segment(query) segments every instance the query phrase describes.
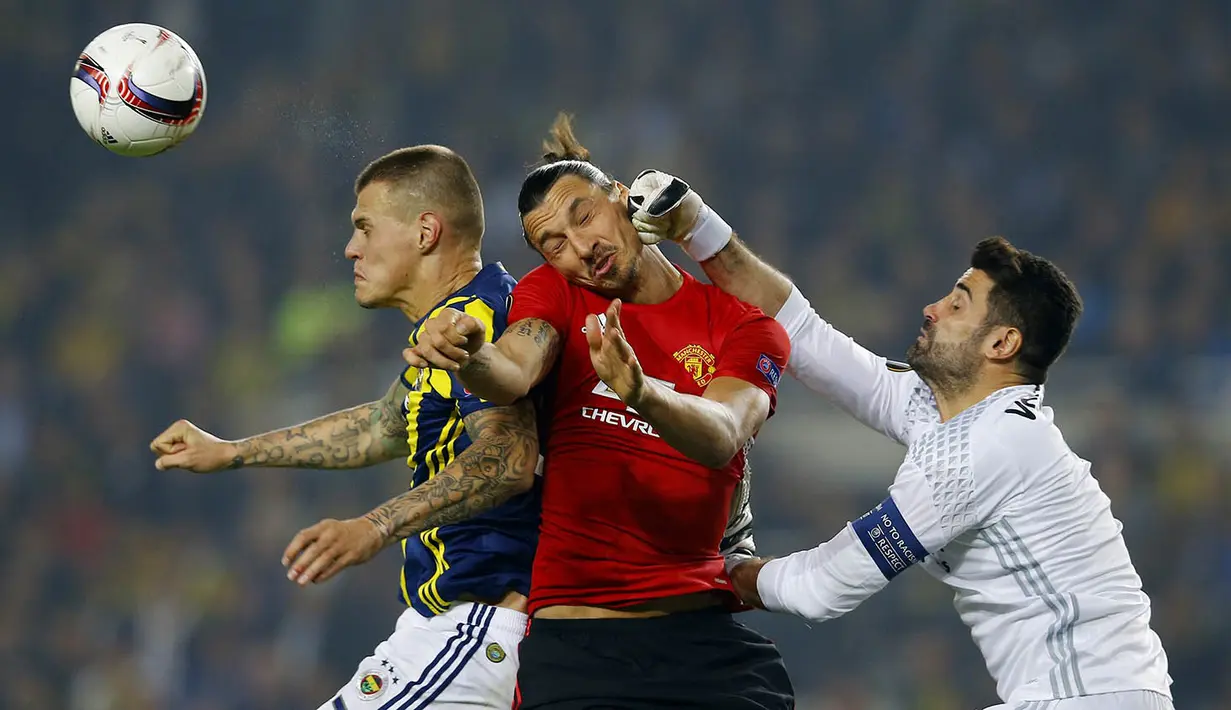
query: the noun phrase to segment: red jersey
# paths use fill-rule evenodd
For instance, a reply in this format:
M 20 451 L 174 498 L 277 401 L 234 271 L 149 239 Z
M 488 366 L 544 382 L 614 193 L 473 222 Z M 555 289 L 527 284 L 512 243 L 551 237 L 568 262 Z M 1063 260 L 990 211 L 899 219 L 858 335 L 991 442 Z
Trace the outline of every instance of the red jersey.
M 545 264 L 528 273 L 514 289 L 509 323 L 532 317 L 551 323 L 562 341 L 548 413 L 539 421 L 548 421 L 540 538 L 532 574 L 530 611 L 559 604 L 618 608 L 656 599 L 713 590 L 732 592 L 718 548 L 728 519 L 733 492 L 745 471 L 747 446 L 721 469 L 709 469 L 671 448 L 645 420 L 619 400 L 594 372 L 583 328 L 587 314 L 604 314 L 611 300 L 573 284 Z M 733 376 L 759 387 L 769 395 L 772 415 L 778 382 L 789 358 L 789 338 L 775 319 L 684 272 L 680 290 L 660 305 L 622 305 L 621 326 L 646 375 L 681 393 L 701 395 L 713 379 Z

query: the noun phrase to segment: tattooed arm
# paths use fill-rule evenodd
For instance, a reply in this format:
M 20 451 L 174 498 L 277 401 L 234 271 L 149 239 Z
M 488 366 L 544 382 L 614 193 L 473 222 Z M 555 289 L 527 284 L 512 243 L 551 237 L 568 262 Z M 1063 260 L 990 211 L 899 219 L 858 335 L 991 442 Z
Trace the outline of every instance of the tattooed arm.
M 406 433 L 407 422 L 400 407 L 408 390 L 399 377 L 381 399 L 320 417 L 302 424 L 235 441 L 222 440 L 184 420 L 176 422 L 151 443 L 151 448 L 159 457 L 154 464 L 160 469 L 183 468 L 200 473 L 244 466 L 317 468 L 334 469 L 363 467 L 409 455 Z
M 547 375 L 557 360 L 561 338 L 555 327 L 546 321 L 536 318 L 524 318 L 510 325 L 495 343 L 486 341 L 485 325 L 473 317 L 452 309 L 445 309 L 424 324 L 416 344 L 403 352 L 409 365 L 420 368 L 433 367 L 456 372 L 468 390 L 487 401 L 503 405 L 511 404 L 524 396 Z
M 235 442 L 235 452 L 230 465 L 234 468 L 250 465 L 319 468 L 354 468 L 372 465 L 409 455 L 407 440 L 407 421 L 400 408 L 408 390 L 398 377 L 382 399 L 321 417 L 299 425 L 248 438 Z
M 469 389 L 476 393 L 488 391 L 495 396 L 490 401 L 510 402 L 525 396 L 549 373 L 556 363 L 560 349 L 560 336 L 552 325 L 541 319 L 527 317 L 510 326 L 494 344 L 486 344 L 463 365 L 458 374 Z
M 447 467 L 431 479 L 388 501 L 362 517 L 344 521 L 328 519 L 302 531 L 294 538 L 284 553 L 283 564 L 289 566 L 288 577 L 301 584 L 325 581 L 346 567 L 365 562 L 386 546 L 424 530 L 465 520 L 495 507 L 532 487 L 539 456 L 539 446 L 534 407 L 529 400 L 522 400 L 510 406 L 486 408 L 466 416 L 463 421 L 472 441 Z
M 373 523 L 390 542 L 431 528 L 461 521 L 488 510 L 531 488 L 539 455 L 539 442 L 533 404 L 527 399 L 510 406 L 488 408 L 469 415 L 462 421 L 473 442 L 435 477 L 378 507 L 364 516 Z

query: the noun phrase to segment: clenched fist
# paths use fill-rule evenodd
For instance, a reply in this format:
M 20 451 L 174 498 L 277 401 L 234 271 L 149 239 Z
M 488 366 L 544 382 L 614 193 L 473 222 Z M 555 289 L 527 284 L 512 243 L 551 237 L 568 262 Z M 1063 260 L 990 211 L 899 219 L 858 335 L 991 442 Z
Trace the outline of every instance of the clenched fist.
M 731 228 L 686 182 L 677 177 L 655 170 L 645 170 L 629 186 L 630 219 L 644 244 L 650 245 L 665 240 L 675 241 L 690 256 L 699 263 L 712 258 L 727 245 L 733 235 Z
M 231 466 L 238 453 L 234 442 L 221 439 L 203 430 L 186 420 L 181 419 L 173 424 L 151 442 L 150 450 L 158 455 L 154 466 L 159 470 L 179 468 L 199 473 L 209 473 Z
M 729 574 L 735 593 L 746 605 L 763 610 L 765 607 L 758 590 L 758 580 L 761 570 L 770 559 L 754 557 L 745 560 L 735 565 L 730 569 Z
M 656 170 L 647 170 L 640 173 L 630 186 L 629 200 L 635 209 L 630 216 L 644 244 L 653 244 L 663 240 L 682 242 L 690 235 L 704 206 L 702 199 L 686 182 L 672 175 Z
M 486 326 L 479 319 L 452 308 L 446 308 L 425 323 L 421 329 L 415 346 L 403 350 L 405 360 L 412 366 L 421 369 L 432 367 L 446 370 L 457 371 L 480 349 L 486 340 Z

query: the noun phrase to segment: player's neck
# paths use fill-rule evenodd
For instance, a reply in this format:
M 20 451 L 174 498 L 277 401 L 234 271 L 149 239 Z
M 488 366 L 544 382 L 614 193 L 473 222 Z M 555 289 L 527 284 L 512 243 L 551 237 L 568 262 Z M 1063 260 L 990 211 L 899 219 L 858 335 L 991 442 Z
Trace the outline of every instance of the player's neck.
M 477 253 L 459 255 L 445 264 L 438 261 L 426 260 L 421 261 L 419 271 L 409 288 L 400 308 L 409 320 L 413 322 L 423 318 L 427 312 L 450 295 L 470 282 L 482 268 L 481 256 Z
M 944 391 L 932 386 L 941 420 L 946 422 L 961 414 L 965 410 L 977 404 L 1001 389 L 1027 384 L 1021 376 L 1014 373 L 999 373 L 995 376 L 978 378 L 967 386 L 949 391 Z
M 644 305 L 663 303 L 672 297 L 683 285 L 683 277 L 676 268 L 656 246 L 647 246 L 642 249 L 636 278 L 626 294 L 618 294 L 625 302 Z

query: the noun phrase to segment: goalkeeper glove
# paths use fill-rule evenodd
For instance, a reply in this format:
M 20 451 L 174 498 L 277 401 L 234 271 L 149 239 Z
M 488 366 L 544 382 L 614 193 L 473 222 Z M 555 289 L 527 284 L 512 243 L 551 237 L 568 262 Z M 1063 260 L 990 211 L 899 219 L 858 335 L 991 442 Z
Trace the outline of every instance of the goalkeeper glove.
M 720 554 L 725 558 L 725 568 L 728 573 L 737 565 L 756 556 L 756 547 L 753 535 L 753 517 L 750 502 L 751 491 L 750 486 L 750 472 L 746 472 L 734 492 L 728 522 L 720 546 Z
M 732 230 L 720 216 L 703 202 L 700 196 L 684 180 L 657 170 L 645 170 L 630 185 L 629 201 L 630 217 L 644 244 L 655 244 L 664 239 L 676 241 L 687 254 L 699 263 L 710 259 L 725 247 L 732 235 Z

